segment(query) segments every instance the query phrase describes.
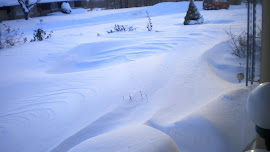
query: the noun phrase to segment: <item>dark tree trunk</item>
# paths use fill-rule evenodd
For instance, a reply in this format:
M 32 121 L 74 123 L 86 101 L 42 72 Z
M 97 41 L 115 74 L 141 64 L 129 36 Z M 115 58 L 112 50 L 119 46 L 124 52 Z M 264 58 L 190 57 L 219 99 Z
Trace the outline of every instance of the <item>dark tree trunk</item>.
M 22 1 L 18 0 L 18 1 L 20 5 L 23 10 L 25 18 L 25 20 L 28 20 L 30 17 L 30 13 L 26 6 L 26 4 Z
M 120 8 L 123 8 L 122 0 L 119 1 Z
M 29 4 L 29 0 L 17 0 L 23 10 L 25 18 L 25 20 L 28 20 L 30 17 L 30 13 L 31 9 L 41 0 L 38 0 L 34 3 L 33 4 Z
M 28 12 L 24 12 L 25 20 L 28 20 L 30 17 L 30 13 Z
M 128 0 L 125 0 L 126 6 L 127 9 L 129 6 L 128 7 L 129 3 L 128 5 Z

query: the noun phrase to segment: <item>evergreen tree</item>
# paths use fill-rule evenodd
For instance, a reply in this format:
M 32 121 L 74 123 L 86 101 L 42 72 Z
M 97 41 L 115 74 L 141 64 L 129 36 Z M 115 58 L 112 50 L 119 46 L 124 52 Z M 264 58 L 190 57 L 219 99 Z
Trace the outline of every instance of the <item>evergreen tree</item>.
M 203 18 L 197 9 L 196 5 L 194 4 L 194 0 L 190 0 L 189 7 L 187 13 L 185 17 L 184 25 L 196 24 L 200 24 L 203 23 L 204 19 Z

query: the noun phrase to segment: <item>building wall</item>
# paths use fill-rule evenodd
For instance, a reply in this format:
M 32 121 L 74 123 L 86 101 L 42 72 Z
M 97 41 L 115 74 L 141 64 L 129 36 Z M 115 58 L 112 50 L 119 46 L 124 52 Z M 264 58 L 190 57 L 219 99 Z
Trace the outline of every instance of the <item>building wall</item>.
M 19 6 L 16 6 L 12 7 L 13 9 L 14 18 L 12 19 L 17 19 L 24 18 L 24 13 L 21 7 Z
M 4 20 L 8 20 L 10 15 L 10 8 L 6 7 L 2 8 L 0 8 L 0 21 Z
M 50 13 L 58 11 L 61 11 L 61 6 L 62 2 L 54 2 L 52 3 L 42 3 L 38 4 L 31 10 L 30 17 L 44 16 Z M 0 21 L 7 20 L 17 19 L 21 19 L 24 18 L 24 13 L 20 5 L 17 6 L 4 7 L 0 7 Z M 83 7 L 84 1 L 78 1 L 74 2 L 72 1 L 67 2 L 70 4 L 71 8 L 76 8 Z

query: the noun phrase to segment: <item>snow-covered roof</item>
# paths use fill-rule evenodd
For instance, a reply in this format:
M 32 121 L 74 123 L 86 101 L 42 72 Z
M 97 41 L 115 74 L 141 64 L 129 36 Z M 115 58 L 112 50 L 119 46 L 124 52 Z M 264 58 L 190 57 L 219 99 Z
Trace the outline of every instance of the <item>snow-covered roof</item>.
M 12 6 L 19 5 L 18 1 L 16 0 L 0 0 L 0 7 L 8 6 Z M 85 0 L 42 0 L 38 3 L 46 3 L 55 2 L 70 1 L 87 1 Z M 36 0 L 30 0 L 30 4 L 36 2 Z

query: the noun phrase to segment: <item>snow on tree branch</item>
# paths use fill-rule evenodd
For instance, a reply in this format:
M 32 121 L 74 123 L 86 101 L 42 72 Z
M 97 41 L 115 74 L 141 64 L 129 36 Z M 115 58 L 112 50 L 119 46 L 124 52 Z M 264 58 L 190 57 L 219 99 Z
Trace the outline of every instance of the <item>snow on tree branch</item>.
M 30 5 L 29 6 L 30 11 L 35 5 L 41 1 L 42 0 L 37 0 L 36 2 Z
M 41 1 L 42 0 L 37 0 L 35 3 L 31 4 L 29 4 L 29 0 L 18 0 L 18 2 L 22 8 L 25 15 L 25 19 L 28 20 L 30 17 L 30 12 L 31 10 L 35 5 Z

